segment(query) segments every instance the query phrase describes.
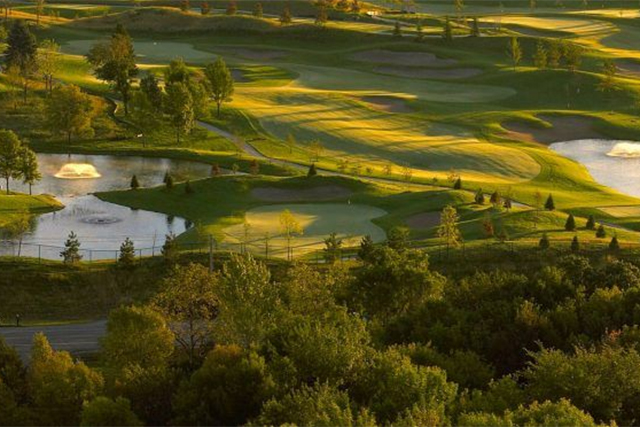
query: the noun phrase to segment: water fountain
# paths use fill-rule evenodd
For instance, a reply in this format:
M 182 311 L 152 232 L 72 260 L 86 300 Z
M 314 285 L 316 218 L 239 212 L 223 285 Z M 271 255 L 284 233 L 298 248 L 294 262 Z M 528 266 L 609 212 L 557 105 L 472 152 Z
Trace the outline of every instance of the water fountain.
M 621 142 L 614 145 L 612 149 L 606 154 L 611 157 L 634 158 L 640 158 L 640 143 L 628 142 Z
M 101 176 L 93 165 L 86 163 L 68 163 L 63 165 L 59 171 L 54 176 L 61 179 L 92 179 L 101 177 Z

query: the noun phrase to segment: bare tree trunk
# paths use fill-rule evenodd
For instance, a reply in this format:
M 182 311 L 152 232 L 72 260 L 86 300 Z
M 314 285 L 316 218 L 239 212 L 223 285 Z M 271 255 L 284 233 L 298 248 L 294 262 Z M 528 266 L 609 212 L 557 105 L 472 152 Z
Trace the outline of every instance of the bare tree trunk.
M 6 193 L 8 196 L 9 192 L 9 178 L 8 176 L 4 179 L 6 179 Z

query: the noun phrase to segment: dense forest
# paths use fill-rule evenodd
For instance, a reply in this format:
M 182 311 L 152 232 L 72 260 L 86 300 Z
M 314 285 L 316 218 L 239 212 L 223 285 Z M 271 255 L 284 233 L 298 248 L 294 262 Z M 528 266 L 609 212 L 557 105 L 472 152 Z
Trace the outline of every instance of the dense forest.
M 315 267 L 297 263 L 268 266 L 248 255 L 234 255 L 212 273 L 201 263 L 181 263 L 173 257 L 166 257 L 160 291 L 145 304 L 121 306 L 110 313 L 101 352 L 95 360 L 75 361 L 70 354 L 53 350 L 44 335 L 35 336 L 30 360 L 24 364 L 12 348 L 0 343 L 0 420 L 3 425 L 398 425 L 472 425 L 476 426 L 547 425 L 635 425 L 640 418 L 640 331 L 638 327 L 640 294 L 640 270 L 636 264 L 610 256 L 564 255 L 550 262 L 543 252 L 532 252 L 520 271 L 466 262 L 463 272 L 434 267 L 424 252 L 404 247 L 402 241 L 376 247 L 364 241 L 356 263 L 335 262 Z

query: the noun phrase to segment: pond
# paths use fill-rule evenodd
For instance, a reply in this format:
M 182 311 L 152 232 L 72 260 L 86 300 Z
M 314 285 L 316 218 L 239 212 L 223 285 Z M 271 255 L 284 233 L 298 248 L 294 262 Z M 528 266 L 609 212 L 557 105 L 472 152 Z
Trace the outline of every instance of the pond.
M 555 143 L 550 145 L 551 149 L 564 156 L 579 162 L 585 166 L 596 181 L 611 188 L 632 196 L 640 197 L 640 142 L 615 140 L 585 139 Z
M 208 177 L 210 173 L 210 166 L 203 163 L 156 158 L 108 156 L 104 155 L 79 155 L 37 154 L 42 180 L 33 187 L 33 194 L 52 194 L 65 205 L 64 209 L 38 216 L 34 221 L 33 230 L 24 236 L 21 255 L 39 257 L 47 259 L 60 259 L 60 251 L 69 233 L 73 231 L 77 234 L 85 260 L 112 259 L 117 256 L 117 251 L 126 237 L 132 239 L 137 249 L 142 249 L 142 255 L 157 254 L 165 239 L 166 234 L 173 233 L 177 235 L 185 231 L 189 226 L 188 220 L 168 216 L 160 213 L 133 209 L 102 201 L 91 194 L 95 192 L 129 189 L 132 175 L 136 175 L 141 186 L 146 187 L 161 185 L 168 170 L 176 181 L 192 180 Z M 0 255 L 16 255 L 17 248 L 12 244 L 0 246 Z M 28 187 L 15 181 L 10 190 L 28 193 Z

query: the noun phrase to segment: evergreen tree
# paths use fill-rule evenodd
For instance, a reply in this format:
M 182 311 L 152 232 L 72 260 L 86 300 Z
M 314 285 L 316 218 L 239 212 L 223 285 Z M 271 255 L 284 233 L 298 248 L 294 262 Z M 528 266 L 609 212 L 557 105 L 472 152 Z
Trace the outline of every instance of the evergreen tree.
M 555 205 L 554 200 L 552 194 L 549 194 L 544 206 L 546 210 L 551 211 L 555 210 Z
M 517 37 L 512 37 L 509 41 L 507 47 L 507 53 L 512 63 L 514 71 L 520 62 L 522 58 L 522 49 L 519 42 Z
M 279 19 L 282 26 L 283 25 L 287 25 L 291 23 L 292 21 L 292 17 L 290 7 L 287 3 L 284 7 Z
M 558 41 L 552 40 L 548 42 L 546 50 L 547 54 L 547 63 L 550 68 L 557 68 L 560 66 L 562 58 L 562 47 Z
M 576 229 L 576 222 L 574 217 L 573 214 L 569 214 L 565 224 L 565 230 L 568 231 L 575 231 Z
M 255 4 L 253 14 L 254 17 L 261 18 L 263 17 L 263 7 L 261 2 L 259 2 Z
M 498 191 L 494 191 L 490 197 L 490 202 L 496 209 L 501 203 L 501 197 Z
M 548 63 L 548 59 L 547 50 L 544 43 L 539 40 L 536 45 L 536 50 L 533 56 L 533 60 L 534 64 L 537 68 L 542 69 L 546 68 Z
M 471 35 L 473 37 L 480 37 L 481 35 L 478 19 L 477 17 L 474 17 L 472 22 Z
M 578 252 L 580 249 L 580 245 L 579 240 L 577 235 L 573 237 L 571 244 L 571 250 L 574 252 Z
M 312 177 L 317 175 L 317 171 L 316 168 L 315 163 L 312 163 L 308 171 L 307 176 L 308 177 Z
M 173 189 L 174 185 L 174 180 L 172 176 L 171 174 L 167 175 L 165 182 L 166 189 L 170 190 Z
M 205 75 L 209 83 L 211 95 L 217 107 L 217 116 L 220 117 L 221 103 L 230 101 L 234 91 L 234 80 L 229 69 L 221 56 L 218 59 L 213 63 L 207 65 L 205 69 Z
M 605 238 L 606 236 L 606 231 L 603 225 L 601 224 L 597 227 L 596 236 L 598 238 Z
M 474 197 L 475 204 L 482 205 L 485 203 L 485 197 L 483 192 L 481 188 L 479 189 L 478 189 Z
M 358 257 L 364 261 L 368 260 L 375 249 L 374 243 L 370 235 L 365 235 L 360 242 L 360 246 L 358 252 Z
M 596 223 L 595 218 L 593 215 L 589 215 L 586 225 L 586 229 L 589 230 L 595 230 Z
M 550 246 L 550 241 L 546 233 L 545 232 L 539 242 L 539 247 L 540 249 L 545 250 L 549 248 Z
M 15 20 L 10 29 L 7 39 L 7 46 L 4 55 L 4 69 L 6 71 L 12 68 L 18 71 L 22 81 L 23 95 L 24 100 L 26 101 L 29 81 L 32 79 L 37 69 L 37 44 L 35 36 L 33 35 L 23 20 Z
M 452 25 L 448 16 L 447 16 L 444 23 L 443 28 L 443 32 L 442 36 L 445 41 L 452 41 L 453 39 L 453 34 Z
M 396 21 L 394 26 L 393 33 L 392 33 L 394 37 L 398 37 L 396 38 L 402 37 L 402 30 L 399 21 Z
M 133 241 L 128 237 L 127 237 L 120 247 L 118 262 L 120 266 L 128 268 L 134 266 L 135 262 L 135 249 Z
M 462 188 L 462 182 L 460 177 L 458 177 L 454 184 L 453 189 L 456 190 L 461 190 Z
M 82 259 L 82 255 L 80 255 L 80 243 L 75 233 L 72 230 L 64 244 L 65 248 L 60 254 L 63 259 L 63 263 L 70 265 L 75 264 Z
M 324 251 L 324 257 L 326 262 L 332 264 L 341 259 L 341 250 L 343 243 L 342 239 L 338 238 L 335 232 L 332 232 L 324 241 L 325 246 Z
M 237 4 L 235 0 L 230 0 L 227 6 L 226 13 L 227 15 L 232 16 L 236 14 L 237 12 Z
M 132 177 L 130 185 L 131 189 L 135 190 L 139 188 L 140 186 L 137 176 L 134 174 Z
M 616 235 L 615 234 L 612 238 L 612 239 L 609 244 L 609 249 L 612 251 L 618 251 L 620 248 L 620 246 Z
M 169 264 L 173 264 L 176 260 L 178 255 L 178 248 L 176 240 L 176 236 L 172 233 L 165 235 L 165 241 L 162 247 L 161 252 L 165 261 Z
M 185 194 L 189 195 L 194 193 L 195 191 L 192 186 L 189 180 L 187 180 L 185 184 Z
M 508 212 L 511 208 L 512 210 L 512 201 L 509 196 L 504 199 L 504 203 L 503 206 Z

